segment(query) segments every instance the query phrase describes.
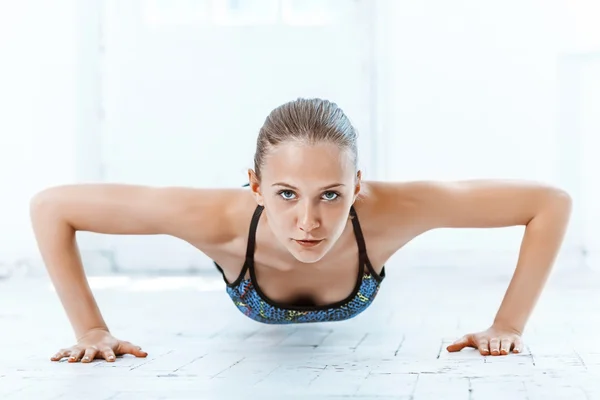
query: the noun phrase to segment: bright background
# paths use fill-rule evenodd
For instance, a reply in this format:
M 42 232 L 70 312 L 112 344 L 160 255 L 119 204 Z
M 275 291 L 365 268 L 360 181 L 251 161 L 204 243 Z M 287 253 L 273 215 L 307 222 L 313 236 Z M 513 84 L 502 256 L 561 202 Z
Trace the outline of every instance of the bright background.
M 78 182 L 121 182 L 147 184 L 233 187 L 246 183 L 246 169 L 251 166 L 257 132 L 268 112 L 279 104 L 300 97 L 324 97 L 335 101 L 345 110 L 360 131 L 360 157 L 366 179 L 401 180 L 432 179 L 513 178 L 543 181 L 568 189 L 576 202 L 573 218 L 559 261 L 561 268 L 582 268 L 600 256 L 600 192 L 596 177 L 600 161 L 600 4 L 594 0 L 414 1 L 386 0 L 73 0 L 0 1 L 0 181 L 3 191 L 0 212 L 0 274 L 43 271 L 29 224 L 28 201 L 33 194 L 50 185 Z M 183 272 L 212 268 L 208 259 L 185 243 L 169 237 L 107 236 L 85 233 L 78 235 L 88 272 Z M 403 265 L 442 266 L 452 264 L 505 266 L 513 269 L 523 228 L 435 231 L 418 238 L 395 257 Z

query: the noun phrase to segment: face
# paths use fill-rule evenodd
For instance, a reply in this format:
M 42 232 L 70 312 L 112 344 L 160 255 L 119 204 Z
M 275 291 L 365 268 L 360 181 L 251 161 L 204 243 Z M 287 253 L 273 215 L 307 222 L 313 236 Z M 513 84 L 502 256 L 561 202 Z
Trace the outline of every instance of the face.
M 360 189 L 360 172 L 356 173 L 351 154 L 346 150 L 339 149 L 335 144 L 324 143 L 309 145 L 291 143 L 280 145 L 270 150 L 261 169 L 261 182 L 258 181 L 253 171 L 249 172 L 252 190 L 259 205 L 263 205 L 269 226 L 282 245 L 298 260 L 307 263 L 317 262 L 331 249 L 344 230 L 349 219 L 349 211 Z

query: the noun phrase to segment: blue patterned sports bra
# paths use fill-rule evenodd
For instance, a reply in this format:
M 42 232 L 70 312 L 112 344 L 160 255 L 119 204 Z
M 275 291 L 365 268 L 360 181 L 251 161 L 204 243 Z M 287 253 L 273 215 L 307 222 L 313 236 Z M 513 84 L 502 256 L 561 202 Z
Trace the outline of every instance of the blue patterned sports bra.
M 258 285 L 254 269 L 254 255 L 256 230 L 263 207 L 258 205 L 252 218 L 247 246 L 246 257 L 241 273 L 233 283 L 228 283 L 221 267 L 215 261 L 214 264 L 221 273 L 226 284 L 226 290 L 236 307 L 245 315 L 258 322 L 269 324 L 283 324 L 340 321 L 355 317 L 371 305 L 378 292 L 381 283 L 385 277 L 385 266 L 379 275 L 375 272 L 368 258 L 364 239 L 355 209 L 351 207 L 350 214 L 359 251 L 359 270 L 354 290 L 347 298 L 338 302 L 321 306 L 313 306 L 286 304 L 281 304 L 269 299 L 261 290 Z M 244 278 L 248 269 L 250 273 L 250 278 Z

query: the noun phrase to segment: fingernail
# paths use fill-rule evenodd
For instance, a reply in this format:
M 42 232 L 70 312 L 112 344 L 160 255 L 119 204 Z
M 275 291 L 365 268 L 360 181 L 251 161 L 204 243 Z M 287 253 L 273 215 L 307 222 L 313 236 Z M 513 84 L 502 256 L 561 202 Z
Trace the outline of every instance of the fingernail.
M 83 358 L 84 361 L 88 361 L 89 360 L 89 356 L 88 358 L 87 356 Z

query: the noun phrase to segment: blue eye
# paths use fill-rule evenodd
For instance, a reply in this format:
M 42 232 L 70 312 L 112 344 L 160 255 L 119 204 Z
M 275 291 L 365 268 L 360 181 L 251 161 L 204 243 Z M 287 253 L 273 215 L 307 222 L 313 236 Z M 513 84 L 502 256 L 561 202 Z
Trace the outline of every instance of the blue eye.
M 283 198 L 285 200 L 292 200 L 296 198 L 296 195 L 293 191 L 289 190 L 282 190 L 276 193 Z M 327 192 L 326 192 L 322 195 L 322 199 L 328 201 L 333 201 L 339 198 L 340 194 L 334 191 L 329 191 Z
M 278 193 L 278 194 L 284 198 L 285 200 L 289 200 L 293 199 L 294 194 L 292 191 L 288 190 L 283 190 Z
M 331 201 L 337 199 L 339 196 L 339 194 L 335 192 L 325 192 L 325 194 L 323 196 L 325 200 Z

